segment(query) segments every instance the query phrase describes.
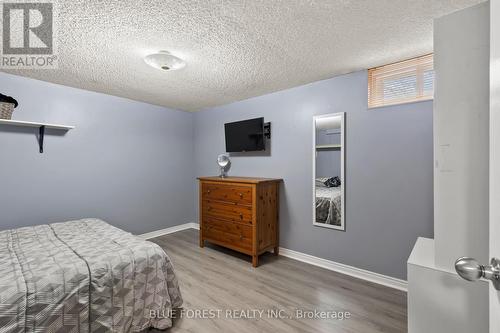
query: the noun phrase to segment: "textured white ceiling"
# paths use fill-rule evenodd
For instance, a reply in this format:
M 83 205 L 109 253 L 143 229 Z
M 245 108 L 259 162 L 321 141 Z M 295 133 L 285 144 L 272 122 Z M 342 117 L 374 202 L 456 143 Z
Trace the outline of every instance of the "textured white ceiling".
M 286 0 L 279 1 L 265 0 L 202 0 L 192 1 L 170 0 L 77 0 L 65 1 L 59 0 L 59 51 L 59 70 L 28 70 L 7 72 L 56 83 L 129 98 L 178 109 L 192 111 L 223 104 L 331 77 L 336 75 L 384 64 L 432 52 L 432 19 L 448 13 L 481 2 L 481 0 Z M 167 50 L 186 61 L 188 66 L 181 71 L 165 72 L 146 66 L 142 57 L 159 50 Z

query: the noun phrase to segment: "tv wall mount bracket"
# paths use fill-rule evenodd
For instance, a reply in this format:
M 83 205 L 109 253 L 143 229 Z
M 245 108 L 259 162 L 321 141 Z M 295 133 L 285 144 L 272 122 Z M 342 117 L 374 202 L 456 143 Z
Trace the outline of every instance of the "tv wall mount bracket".
M 265 123 L 264 124 L 264 135 L 267 139 L 271 139 L 271 123 L 269 122 Z

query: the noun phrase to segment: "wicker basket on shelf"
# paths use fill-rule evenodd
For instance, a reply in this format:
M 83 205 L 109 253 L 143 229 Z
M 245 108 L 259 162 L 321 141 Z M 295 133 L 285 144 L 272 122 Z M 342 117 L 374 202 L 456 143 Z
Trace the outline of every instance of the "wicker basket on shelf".
M 12 118 L 12 114 L 14 110 L 18 105 L 18 102 L 13 98 L 12 97 L 1 94 L 0 95 L 0 119 L 4 119 L 9 120 Z

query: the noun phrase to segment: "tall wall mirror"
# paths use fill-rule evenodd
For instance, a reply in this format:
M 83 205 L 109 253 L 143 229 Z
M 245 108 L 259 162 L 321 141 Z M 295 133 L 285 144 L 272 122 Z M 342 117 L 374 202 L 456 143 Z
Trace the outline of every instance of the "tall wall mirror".
M 330 114 L 317 116 L 313 118 L 313 197 L 314 204 L 313 213 L 313 225 L 340 230 L 345 230 L 345 186 L 344 177 L 345 155 L 345 113 Z

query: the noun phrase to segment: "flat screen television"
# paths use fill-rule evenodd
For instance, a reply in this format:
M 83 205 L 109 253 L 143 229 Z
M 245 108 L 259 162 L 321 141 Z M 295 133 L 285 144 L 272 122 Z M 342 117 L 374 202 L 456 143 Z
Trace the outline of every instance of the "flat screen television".
M 225 124 L 225 134 L 226 152 L 238 152 L 261 151 L 265 150 L 264 121 L 264 117 L 251 119 L 235 122 Z

